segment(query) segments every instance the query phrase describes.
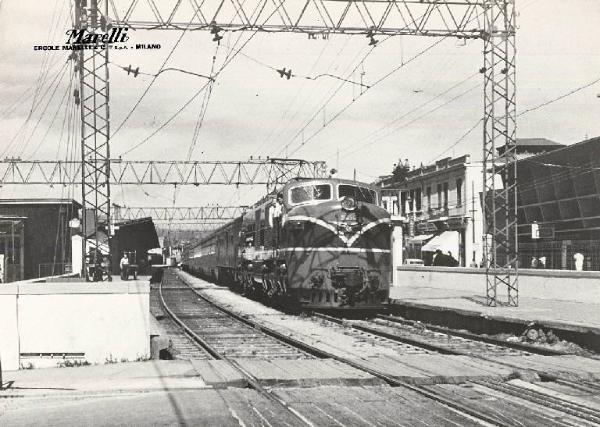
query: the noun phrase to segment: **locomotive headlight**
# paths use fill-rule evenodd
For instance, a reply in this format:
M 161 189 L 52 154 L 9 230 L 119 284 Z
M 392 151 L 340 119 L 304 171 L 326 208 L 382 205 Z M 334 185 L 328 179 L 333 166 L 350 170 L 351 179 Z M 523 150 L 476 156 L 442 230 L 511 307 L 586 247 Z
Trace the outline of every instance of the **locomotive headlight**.
M 347 211 L 351 211 L 356 209 L 356 203 L 355 199 L 349 196 L 345 196 L 341 201 L 341 205 L 342 209 Z

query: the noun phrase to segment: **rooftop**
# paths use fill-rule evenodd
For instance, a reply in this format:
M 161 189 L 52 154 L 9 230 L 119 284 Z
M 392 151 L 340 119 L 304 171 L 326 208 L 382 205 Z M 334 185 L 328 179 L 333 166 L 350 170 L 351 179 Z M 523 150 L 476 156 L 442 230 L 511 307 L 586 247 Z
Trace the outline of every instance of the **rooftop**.
M 560 147 L 565 145 L 545 138 L 517 138 L 516 142 L 518 146 L 539 146 L 537 147 L 549 146 Z
M 37 199 L 33 198 L 25 198 L 21 199 L 0 199 L 0 205 L 33 205 L 52 204 L 56 205 L 71 204 L 75 204 L 79 207 L 81 207 L 80 203 L 73 199 L 65 198 L 41 198 Z

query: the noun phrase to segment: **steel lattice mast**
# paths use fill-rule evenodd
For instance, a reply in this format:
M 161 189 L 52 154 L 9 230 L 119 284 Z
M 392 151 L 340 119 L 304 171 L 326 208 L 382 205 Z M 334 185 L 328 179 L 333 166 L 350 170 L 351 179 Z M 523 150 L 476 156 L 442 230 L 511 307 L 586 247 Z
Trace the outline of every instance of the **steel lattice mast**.
M 134 0 L 109 0 L 110 24 L 138 29 L 175 29 L 208 30 L 215 34 L 229 30 L 249 30 L 267 32 L 296 32 L 310 35 L 335 33 L 367 35 L 373 43 L 377 34 L 473 38 L 484 40 L 484 134 L 483 149 L 485 229 L 491 237 L 490 245 L 486 245 L 487 305 L 497 305 L 497 288 L 499 284 L 507 286 L 509 295 L 508 303 L 515 306 L 518 302 L 516 254 L 516 202 L 515 131 L 516 115 L 515 92 L 515 19 L 514 0 L 298 0 L 294 1 L 254 0 L 212 0 L 183 2 L 179 0 L 144 1 Z M 99 160 L 108 159 L 108 101 L 106 107 L 89 109 L 94 125 L 91 129 L 107 142 L 99 155 L 97 145 L 90 152 Z M 95 207 L 102 212 L 104 198 L 109 198 L 108 178 L 104 189 L 97 177 L 106 178 L 110 175 L 100 173 L 97 160 L 92 169 L 97 175 L 83 173 L 84 187 L 90 189 L 86 196 L 96 193 Z M 82 93 L 87 80 L 93 80 L 93 88 L 102 92 L 97 98 L 108 98 L 108 74 L 106 70 L 107 55 L 91 54 L 104 62 L 102 73 L 107 78 L 95 77 L 99 72 L 95 70 L 91 73 L 82 71 Z M 498 189 L 495 181 L 496 173 L 503 178 L 503 185 Z M 76 0 L 76 9 L 85 9 L 83 0 Z M 497 148 L 504 148 L 504 154 L 498 155 Z M 104 119 L 106 127 L 101 126 Z
M 484 219 L 486 240 L 484 249 L 486 268 L 486 301 L 488 306 L 496 306 L 498 302 L 498 285 L 507 290 L 507 305 L 518 306 L 517 225 L 516 160 L 516 144 L 515 25 L 515 15 L 514 0 L 487 0 L 484 5 L 485 11 L 485 31 L 482 36 L 484 43 L 484 66 L 482 70 L 484 77 L 484 143 L 483 150 L 484 208 L 485 212 Z M 499 175 L 502 179 L 502 185 L 496 180 Z M 498 149 L 504 150 L 500 155 Z
M 100 248 L 100 232 L 105 233 L 109 242 L 111 233 L 110 226 L 110 173 L 109 164 L 110 152 L 109 137 L 110 133 L 109 96 L 108 44 L 96 43 L 91 45 L 92 49 L 82 49 L 77 51 L 78 67 L 80 79 L 79 92 L 79 100 L 81 112 L 81 160 L 83 255 L 85 264 L 86 249 L 89 242 L 93 248 Z M 98 0 L 75 0 L 75 29 L 79 31 L 83 30 L 89 34 L 102 34 L 107 30 L 108 3 L 105 3 L 103 12 L 99 10 Z M 93 262 L 97 263 L 97 251 L 93 250 Z

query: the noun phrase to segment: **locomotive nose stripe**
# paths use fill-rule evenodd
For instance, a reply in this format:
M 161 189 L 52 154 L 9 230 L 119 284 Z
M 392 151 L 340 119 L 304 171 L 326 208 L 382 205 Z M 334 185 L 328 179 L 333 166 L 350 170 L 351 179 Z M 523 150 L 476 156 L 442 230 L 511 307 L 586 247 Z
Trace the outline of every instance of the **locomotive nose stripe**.
M 349 238 L 348 238 L 342 234 L 338 234 L 338 230 L 335 226 L 328 222 L 318 218 L 308 216 L 300 215 L 293 216 L 287 217 L 286 222 L 291 221 L 305 221 L 314 223 L 326 228 L 336 234 L 348 247 L 352 246 L 356 241 L 362 235 L 369 230 L 380 224 L 389 223 L 391 222 L 390 218 L 382 218 L 376 221 L 371 222 Z
M 364 248 L 342 247 L 290 247 L 286 248 L 280 248 L 279 251 L 286 252 L 330 252 L 353 253 L 391 253 L 391 250 L 387 249 L 373 248 Z

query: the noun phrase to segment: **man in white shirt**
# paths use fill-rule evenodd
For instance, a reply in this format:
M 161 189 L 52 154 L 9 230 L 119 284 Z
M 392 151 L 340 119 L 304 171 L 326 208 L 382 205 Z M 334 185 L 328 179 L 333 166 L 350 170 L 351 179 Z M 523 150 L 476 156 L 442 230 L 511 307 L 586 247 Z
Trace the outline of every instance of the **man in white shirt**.
M 578 252 L 573 255 L 575 266 L 575 270 L 578 271 L 583 271 L 584 257 L 584 255 Z
M 128 257 L 126 253 L 123 253 L 123 257 L 121 258 L 120 263 L 121 279 L 124 280 L 128 280 L 129 270 L 129 261 Z

